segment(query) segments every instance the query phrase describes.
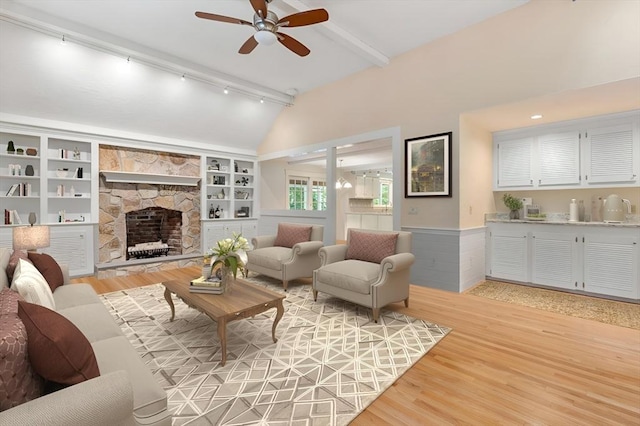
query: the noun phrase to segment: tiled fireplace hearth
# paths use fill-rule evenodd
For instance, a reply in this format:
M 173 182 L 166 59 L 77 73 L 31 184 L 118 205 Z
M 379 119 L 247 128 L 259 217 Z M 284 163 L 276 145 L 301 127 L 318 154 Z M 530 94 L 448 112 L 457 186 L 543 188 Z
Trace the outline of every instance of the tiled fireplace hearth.
M 200 244 L 201 227 L 200 220 L 200 186 L 108 182 L 101 173 L 99 187 L 99 227 L 98 278 L 104 278 L 142 272 L 147 272 L 199 264 L 201 251 Z M 180 176 L 200 176 L 200 157 L 103 145 L 100 148 L 100 170 Z M 160 241 L 169 247 L 167 255 L 151 259 L 135 259 L 128 256 L 128 246 L 153 241 Z M 141 219 L 148 219 L 144 224 Z

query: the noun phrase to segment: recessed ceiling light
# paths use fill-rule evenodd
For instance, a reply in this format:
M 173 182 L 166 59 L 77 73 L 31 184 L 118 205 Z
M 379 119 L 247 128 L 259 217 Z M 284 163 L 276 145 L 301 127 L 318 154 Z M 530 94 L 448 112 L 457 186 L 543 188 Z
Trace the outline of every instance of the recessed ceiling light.
M 534 120 L 540 119 L 544 116 L 540 114 L 535 114 L 530 117 L 530 118 Z

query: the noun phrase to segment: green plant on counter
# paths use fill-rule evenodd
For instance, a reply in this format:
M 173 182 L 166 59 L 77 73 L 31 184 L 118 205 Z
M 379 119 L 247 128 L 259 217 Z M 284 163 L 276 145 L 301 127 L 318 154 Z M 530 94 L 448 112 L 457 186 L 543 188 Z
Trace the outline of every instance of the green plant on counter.
M 505 193 L 503 196 L 503 201 L 506 207 L 511 211 L 515 211 L 519 210 L 523 208 L 523 204 L 522 200 L 511 195 L 512 194 Z

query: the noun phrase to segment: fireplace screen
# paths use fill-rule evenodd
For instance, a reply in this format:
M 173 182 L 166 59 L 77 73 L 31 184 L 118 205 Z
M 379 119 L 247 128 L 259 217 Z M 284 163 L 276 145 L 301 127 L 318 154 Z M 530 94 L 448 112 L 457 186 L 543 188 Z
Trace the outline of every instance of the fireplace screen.
M 182 254 L 182 212 L 158 207 L 152 207 L 134 211 L 126 213 L 127 259 L 146 258 Z

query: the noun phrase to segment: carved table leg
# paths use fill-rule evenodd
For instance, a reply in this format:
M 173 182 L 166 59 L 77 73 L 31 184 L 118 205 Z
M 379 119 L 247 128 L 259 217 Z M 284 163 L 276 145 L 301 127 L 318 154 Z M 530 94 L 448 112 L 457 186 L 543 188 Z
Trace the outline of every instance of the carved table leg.
M 275 342 L 276 344 L 277 340 L 275 333 L 277 325 L 282 317 L 284 313 L 284 309 L 283 305 L 282 300 L 278 300 L 276 308 L 277 308 L 277 312 L 272 329 L 272 337 L 274 344 Z
M 220 341 L 221 346 L 222 358 L 221 364 L 223 367 L 226 363 L 227 354 L 226 343 L 226 318 L 219 318 L 218 323 L 217 330 Z
M 175 309 L 171 294 L 171 293 L 168 288 L 165 288 L 164 296 L 166 301 L 167 301 L 171 310 L 171 317 L 170 319 L 171 323 L 174 319 L 175 315 Z

